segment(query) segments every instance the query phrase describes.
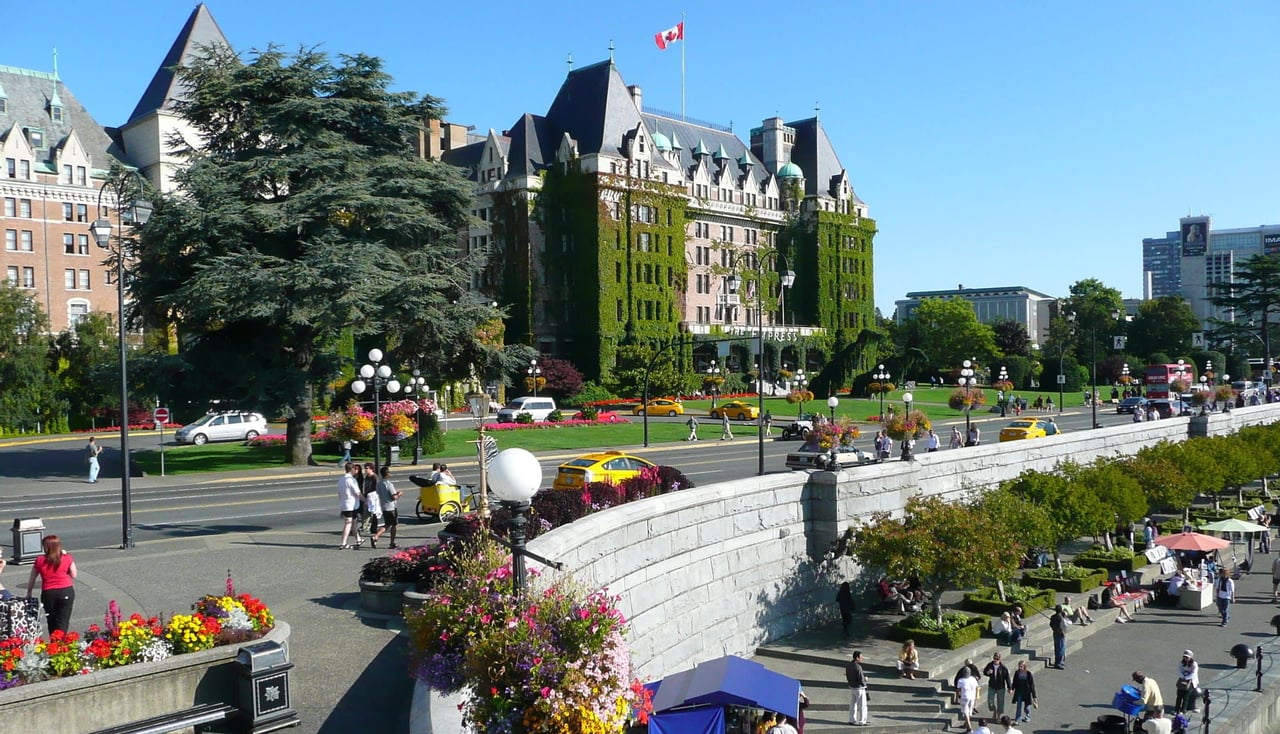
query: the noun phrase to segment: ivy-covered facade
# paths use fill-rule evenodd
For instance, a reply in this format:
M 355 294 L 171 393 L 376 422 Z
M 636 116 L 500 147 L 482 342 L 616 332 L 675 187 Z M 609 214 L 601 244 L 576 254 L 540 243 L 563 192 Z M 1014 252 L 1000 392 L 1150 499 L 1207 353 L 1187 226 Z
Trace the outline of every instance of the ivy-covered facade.
M 646 345 L 655 349 L 674 341 L 705 342 L 703 348 L 670 350 L 683 369 L 700 371 L 711 357 L 740 372 L 751 371 L 757 346 L 744 338 L 764 332 L 766 373 L 785 362 L 810 369 L 874 320 L 872 256 L 876 225 L 855 193 L 817 117 L 790 123 L 771 117 L 743 141 L 727 128 L 646 110 L 640 87 L 626 85 L 611 60 L 571 71 L 545 115 L 523 114 L 511 129 L 480 136 L 446 123 L 429 144 L 448 162 L 466 168 L 476 186 L 475 223 L 462 237 L 463 249 L 482 248 L 490 257 L 489 269 L 472 285 L 481 297 L 495 299 L 507 311 L 506 338 L 573 362 L 589 379 L 608 380 L 623 345 Z M 794 283 L 784 290 L 782 273 L 793 271 Z

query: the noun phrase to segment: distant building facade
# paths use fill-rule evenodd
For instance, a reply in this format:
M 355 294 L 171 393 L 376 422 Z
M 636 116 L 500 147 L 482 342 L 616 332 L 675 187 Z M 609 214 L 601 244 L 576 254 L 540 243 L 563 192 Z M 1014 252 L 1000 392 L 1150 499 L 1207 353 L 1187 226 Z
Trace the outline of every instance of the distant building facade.
M 728 129 L 645 108 L 640 87 L 627 86 L 611 60 L 571 71 L 545 115 L 523 114 L 508 131 L 476 135 L 454 124 L 432 125 L 421 149 L 466 170 L 475 185 L 475 225 L 462 236 L 462 250 L 487 252 L 491 265 L 474 285 L 482 297 L 496 299 L 508 312 L 505 338 L 571 361 L 593 380 L 611 372 L 620 345 L 764 333 L 773 362 L 787 342 L 815 335 L 846 342 L 874 322 L 872 250 L 876 229 L 817 117 L 788 123 L 779 118 L 768 119 L 744 142 Z M 794 285 L 782 289 L 782 274 L 794 272 Z
M 895 302 L 895 321 L 900 324 L 911 318 L 922 301 L 927 298 L 963 300 L 971 304 L 980 323 L 991 324 L 1001 320 L 1013 320 L 1023 325 L 1034 349 L 1038 349 L 1047 340 L 1053 304 L 1057 302 L 1056 298 L 1023 286 L 979 288 L 968 288 L 962 286 L 952 290 L 920 291 L 907 293 L 905 298 Z

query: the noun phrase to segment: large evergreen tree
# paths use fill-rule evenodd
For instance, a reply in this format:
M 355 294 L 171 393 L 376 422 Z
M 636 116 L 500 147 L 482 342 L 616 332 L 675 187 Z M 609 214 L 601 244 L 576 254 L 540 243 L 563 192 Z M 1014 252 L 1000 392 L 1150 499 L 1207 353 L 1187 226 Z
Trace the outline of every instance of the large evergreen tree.
M 48 367 L 50 348 L 47 318 L 37 302 L 27 293 L 6 281 L 0 284 L 0 432 L 21 430 L 34 431 L 39 424 L 61 416 L 62 408 L 55 399 L 53 374 Z
M 335 64 L 319 52 L 303 49 L 289 57 L 272 47 L 243 60 L 228 49 L 213 47 L 178 73 L 189 95 L 175 109 L 200 138 L 178 142 L 188 165 L 176 175 L 177 193 L 161 197 L 149 224 L 141 232 L 137 277 L 130 288 L 152 326 L 177 326 L 188 395 L 213 398 L 287 416 L 289 457 L 295 465 L 309 460 L 313 389 L 336 374 L 343 335 L 368 336 L 380 341 L 397 368 L 426 355 L 422 334 L 430 334 L 440 363 L 477 349 L 479 325 L 495 313 L 488 305 L 460 297 L 479 263 L 459 256 L 455 237 L 468 221 L 469 186 L 455 168 L 415 157 L 409 144 L 425 120 L 444 113 L 440 100 L 391 91 L 380 60 L 362 55 L 344 56 Z M 414 334 L 414 347 L 397 356 L 396 348 L 405 333 Z
M 1216 308 L 1229 310 L 1234 316 L 1234 320 L 1228 321 L 1213 319 L 1215 341 L 1234 341 L 1233 336 L 1239 336 L 1241 330 L 1251 331 L 1260 338 L 1266 356 L 1274 357 L 1270 342 L 1269 326 L 1275 311 L 1280 310 L 1280 256 L 1263 254 L 1251 257 L 1236 265 L 1232 281 L 1210 283 L 1211 294 L 1210 301 Z M 1240 338 L 1240 342 L 1252 346 L 1252 339 Z

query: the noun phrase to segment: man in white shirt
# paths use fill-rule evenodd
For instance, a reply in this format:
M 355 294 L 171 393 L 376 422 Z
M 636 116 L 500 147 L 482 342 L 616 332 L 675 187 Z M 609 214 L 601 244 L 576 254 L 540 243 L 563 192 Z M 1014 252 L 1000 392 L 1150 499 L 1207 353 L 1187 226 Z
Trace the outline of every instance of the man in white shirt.
M 338 494 L 340 505 L 340 513 L 343 519 L 343 528 L 340 549 L 346 549 L 354 547 L 347 542 L 354 528 L 355 536 L 355 548 L 359 548 L 363 543 L 356 521 L 360 514 L 360 510 L 363 498 L 356 474 L 359 470 L 359 464 L 349 463 L 345 467 L 346 471 L 338 483 Z
M 1142 723 L 1142 731 L 1148 734 L 1172 734 L 1172 721 L 1164 717 L 1164 712 L 1158 709 L 1153 713 L 1153 717 Z
M 797 730 L 793 724 L 791 719 L 779 713 L 775 715 L 778 723 L 768 730 L 768 734 L 798 734 Z

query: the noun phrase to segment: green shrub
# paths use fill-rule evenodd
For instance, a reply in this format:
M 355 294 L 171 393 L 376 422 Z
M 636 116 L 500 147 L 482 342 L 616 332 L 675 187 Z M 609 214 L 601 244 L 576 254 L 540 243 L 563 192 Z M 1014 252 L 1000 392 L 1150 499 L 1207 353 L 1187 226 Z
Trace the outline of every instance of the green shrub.
M 580 413 L 582 420 L 594 421 L 598 419 L 599 415 L 599 410 L 595 406 L 587 405 L 581 408 Z
M 900 642 L 910 639 L 914 640 L 918 647 L 925 647 L 947 649 L 956 649 L 977 641 L 989 624 L 985 618 L 954 612 L 944 614 L 941 624 L 930 613 L 916 613 L 890 627 L 889 638 Z
M 515 423 L 520 424 L 529 425 L 535 422 L 531 414 L 527 412 L 520 412 L 515 415 L 514 420 Z
M 547 422 L 556 423 L 563 421 L 563 416 L 562 412 L 558 408 L 549 413 L 546 419 Z
M 580 407 L 593 402 L 610 400 L 615 397 L 608 389 L 593 381 L 588 381 L 583 384 L 582 388 L 577 394 L 565 398 L 563 402 L 567 405 L 573 407 Z
M 1107 579 L 1107 571 L 1103 569 L 1088 568 L 1071 564 L 1064 564 L 1061 575 L 1053 565 L 1027 571 L 1024 575 L 1024 580 L 1040 588 L 1067 593 L 1080 594 L 1100 585 Z
M 1023 607 L 1024 616 L 1033 615 L 1053 606 L 1056 602 L 1054 590 L 1013 584 L 1005 586 L 1005 601 L 1001 601 L 998 589 L 994 587 L 986 587 L 965 594 L 963 607 L 968 610 L 992 616 L 998 616 L 1006 611 L 1011 611 L 1015 605 Z
M 1072 562 L 1080 567 L 1099 569 L 1105 569 L 1109 571 L 1136 571 L 1147 563 L 1145 556 L 1136 554 L 1127 548 L 1118 547 L 1110 551 L 1096 546 L 1075 556 Z

